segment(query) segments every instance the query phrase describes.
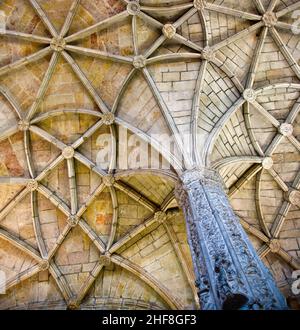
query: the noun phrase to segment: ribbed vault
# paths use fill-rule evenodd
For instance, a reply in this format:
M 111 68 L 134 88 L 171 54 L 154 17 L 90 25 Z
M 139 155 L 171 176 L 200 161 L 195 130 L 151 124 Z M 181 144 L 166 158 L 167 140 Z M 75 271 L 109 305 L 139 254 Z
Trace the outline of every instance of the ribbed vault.
M 0 267 L 8 276 L 7 294 L 0 297 L 0 308 L 123 308 L 141 309 L 170 308 L 174 309 L 199 308 L 191 258 L 186 238 L 184 218 L 174 198 L 174 188 L 178 175 L 187 167 L 208 166 L 219 170 L 227 187 L 233 208 L 258 251 L 286 296 L 290 295 L 291 271 L 300 268 L 300 207 L 299 137 L 300 57 L 299 36 L 292 33 L 292 13 L 300 7 L 300 1 L 262 0 L 236 2 L 230 0 L 220 1 L 182 0 L 164 1 L 16 0 L 4 0 L 0 6 L 6 17 L 6 28 L 0 36 L 0 112 L 1 120 L 0 145 Z M 148 161 L 157 165 L 154 169 L 145 169 L 140 164 L 131 169 L 131 160 L 118 152 L 125 145 L 129 148 L 151 141 L 155 149 Z M 170 138 L 172 148 L 167 148 L 165 140 L 153 139 L 153 134 Z M 105 162 L 99 162 L 99 154 L 106 146 Z

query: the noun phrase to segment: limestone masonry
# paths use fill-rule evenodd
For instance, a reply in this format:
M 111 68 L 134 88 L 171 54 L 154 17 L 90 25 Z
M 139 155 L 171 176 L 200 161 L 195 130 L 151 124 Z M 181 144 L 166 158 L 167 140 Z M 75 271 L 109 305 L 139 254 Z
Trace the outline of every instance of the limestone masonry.
M 294 290 L 295 271 L 300 269 L 300 1 L 296 0 L 50 0 L 2 0 L 0 4 L 0 309 L 300 309 L 300 298 Z

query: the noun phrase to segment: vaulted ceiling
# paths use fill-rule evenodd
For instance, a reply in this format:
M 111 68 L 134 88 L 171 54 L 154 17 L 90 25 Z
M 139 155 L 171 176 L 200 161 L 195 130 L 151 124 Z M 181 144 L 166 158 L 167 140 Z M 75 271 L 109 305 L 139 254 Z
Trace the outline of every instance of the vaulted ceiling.
M 153 0 L 130 1 L 116 0 L 3 0 L 0 5 L 6 25 L 0 37 L 0 268 L 7 275 L 7 295 L 0 295 L 0 308 L 121 308 L 126 309 L 199 308 L 191 258 L 187 242 L 184 218 L 174 198 L 174 188 L 178 177 L 184 168 L 195 164 L 215 168 L 223 177 L 233 207 L 259 254 L 274 275 L 277 283 L 287 297 L 291 295 L 291 271 L 300 268 L 300 174 L 299 170 L 300 150 L 300 66 L 300 38 L 295 27 L 295 11 L 300 8 L 300 1 L 285 0 L 225 1 Z M 140 159 L 132 166 L 131 159 L 135 146 L 151 140 L 158 151 L 150 153 L 148 163 L 159 165 L 151 170 L 142 168 Z M 125 145 L 130 153 L 128 157 L 118 151 Z M 166 148 L 166 136 L 172 140 L 172 148 Z M 105 149 L 104 162 L 99 161 Z M 179 162 L 183 154 L 185 163 Z

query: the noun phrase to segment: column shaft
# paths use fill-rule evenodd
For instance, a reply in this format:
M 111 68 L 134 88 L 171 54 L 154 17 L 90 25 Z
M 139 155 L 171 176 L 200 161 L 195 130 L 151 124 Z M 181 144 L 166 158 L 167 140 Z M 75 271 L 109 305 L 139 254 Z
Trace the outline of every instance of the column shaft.
M 188 237 L 193 261 L 201 308 L 206 310 L 217 309 L 283 309 L 287 308 L 284 298 L 278 289 L 270 273 L 258 256 L 232 209 L 222 184 L 222 180 L 216 172 L 204 168 L 184 172 L 181 181 L 176 190 L 176 196 L 185 214 L 187 226 Z

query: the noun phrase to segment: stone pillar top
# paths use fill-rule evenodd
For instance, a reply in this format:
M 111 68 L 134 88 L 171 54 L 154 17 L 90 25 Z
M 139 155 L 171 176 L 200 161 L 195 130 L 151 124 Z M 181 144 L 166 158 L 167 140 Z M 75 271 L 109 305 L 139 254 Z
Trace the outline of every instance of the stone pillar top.
M 185 170 L 181 176 L 180 179 L 176 185 L 175 190 L 175 197 L 178 203 L 181 208 L 187 207 L 189 203 L 188 201 L 187 190 L 192 188 L 193 183 L 200 183 L 203 185 L 218 188 L 223 188 L 225 191 L 225 185 L 222 178 L 217 171 L 203 167 L 196 167 L 196 168 Z
M 200 181 L 205 184 L 214 184 L 223 185 L 223 181 L 221 177 L 217 171 L 203 167 L 195 167 L 195 168 L 184 171 L 181 177 L 182 183 L 186 186 L 196 181 Z

